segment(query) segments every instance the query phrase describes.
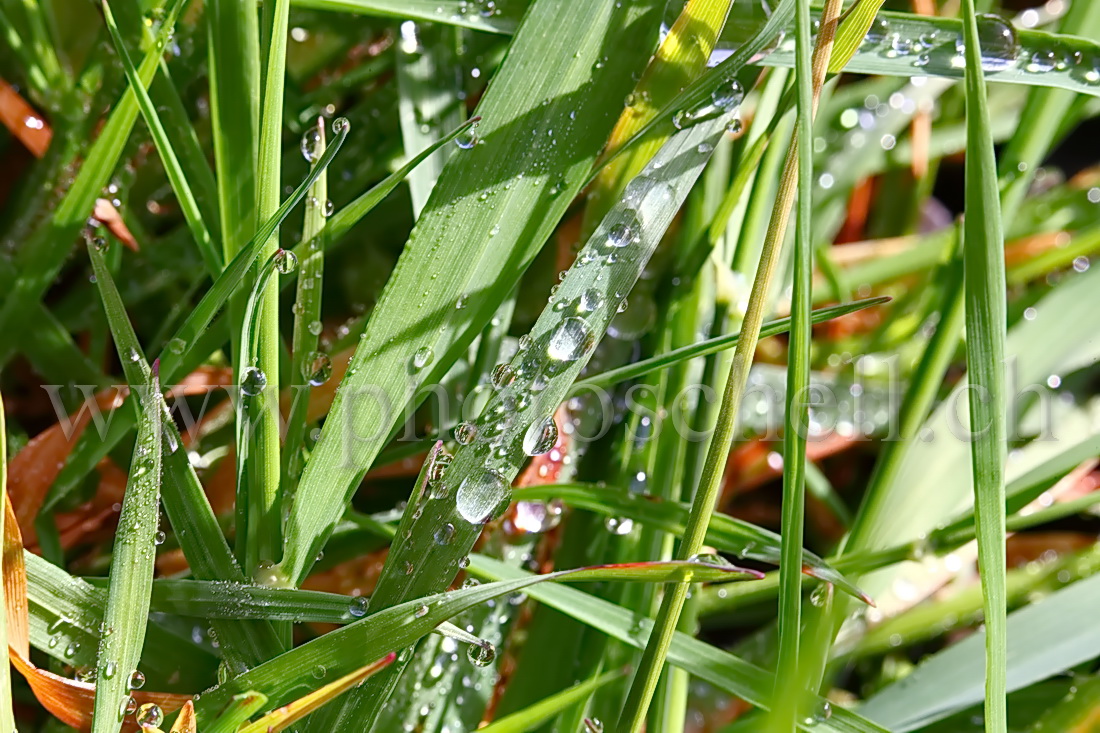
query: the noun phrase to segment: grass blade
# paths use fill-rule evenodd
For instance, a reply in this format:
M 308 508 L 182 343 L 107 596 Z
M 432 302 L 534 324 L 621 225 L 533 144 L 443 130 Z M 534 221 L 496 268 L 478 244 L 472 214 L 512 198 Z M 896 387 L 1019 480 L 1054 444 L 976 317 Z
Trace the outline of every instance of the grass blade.
M 550 719 L 573 704 L 584 700 L 597 690 L 624 675 L 626 671 L 612 671 L 576 685 L 528 707 L 497 720 L 479 729 L 485 733 L 521 733 L 533 729 L 539 724 Z
M 968 148 L 965 176 L 965 215 L 963 235 L 967 367 L 971 387 L 969 394 L 972 469 L 976 533 L 985 616 L 986 670 L 985 720 L 988 731 L 1003 733 L 1007 730 L 1006 693 L 1006 611 L 1005 490 L 1004 467 L 1007 451 L 1006 391 L 1004 369 L 1006 329 L 1006 289 L 1003 251 L 1004 239 L 994 151 L 983 68 L 986 52 L 980 47 L 978 24 L 973 0 L 964 0 L 963 7 L 966 53 L 966 112 Z

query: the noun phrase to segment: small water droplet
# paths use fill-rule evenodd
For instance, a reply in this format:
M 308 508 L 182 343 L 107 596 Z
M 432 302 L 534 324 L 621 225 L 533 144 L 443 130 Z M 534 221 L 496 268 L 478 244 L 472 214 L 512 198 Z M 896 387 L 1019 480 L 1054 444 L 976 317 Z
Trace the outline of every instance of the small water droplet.
M 502 363 L 496 366 L 492 372 L 491 377 L 492 385 L 498 390 L 503 389 L 513 383 L 516 377 L 516 371 L 510 364 Z
M 426 604 L 421 604 L 415 609 L 414 613 L 414 617 L 419 618 L 426 616 L 429 612 L 429 608 Z
M 633 528 L 633 519 L 627 518 L 607 517 L 605 521 L 605 528 L 614 535 L 624 536 L 630 533 Z
M 440 545 L 448 545 L 453 541 L 456 531 L 452 523 L 445 523 L 436 530 L 434 534 L 435 542 Z
M 454 433 L 456 442 L 462 445 L 469 445 L 476 439 L 478 431 L 475 424 L 468 422 L 463 422 L 456 426 Z
M 288 274 L 293 272 L 297 269 L 298 261 L 297 257 L 292 251 L 281 249 L 276 252 L 274 259 L 274 263 L 277 271 L 281 274 Z
M 477 123 L 473 123 L 459 134 L 455 139 L 455 143 L 460 149 L 467 150 L 473 148 L 481 141 L 476 131 Z
M 355 618 L 361 618 L 366 616 L 369 605 L 369 601 L 366 597 L 360 596 L 352 598 L 349 605 L 349 615 Z
M 138 670 L 134 670 L 129 679 L 128 685 L 131 690 L 137 690 L 144 686 L 145 682 L 145 675 Z
M 422 369 L 432 362 L 434 358 L 434 352 L 429 346 L 422 346 L 413 353 L 410 364 L 413 370 L 418 371 Z
M 333 133 L 338 135 L 342 133 L 347 133 L 350 129 L 350 123 L 347 118 L 341 117 L 334 119 L 332 125 Z
M 267 378 L 265 372 L 254 366 L 249 366 L 244 369 L 240 379 L 240 390 L 243 395 L 249 397 L 254 397 L 260 395 L 267 385 Z
M 308 355 L 302 367 L 303 375 L 311 386 L 319 386 L 323 384 L 331 377 L 332 371 L 332 366 L 331 361 L 326 353 L 315 351 Z
M 584 733 L 604 733 L 604 726 L 600 719 L 594 718 L 584 718 Z
M 105 679 L 112 679 L 115 675 L 117 671 L 117 663 L 113 661 L 109 661 L 103 668 L 103 675 Z

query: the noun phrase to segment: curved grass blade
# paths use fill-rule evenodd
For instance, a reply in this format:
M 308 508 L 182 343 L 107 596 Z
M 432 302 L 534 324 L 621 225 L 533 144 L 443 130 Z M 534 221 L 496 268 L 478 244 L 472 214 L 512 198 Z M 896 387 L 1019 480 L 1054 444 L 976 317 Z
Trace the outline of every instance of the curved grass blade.
M 204 726 L 204 733 L 236 733 L 242 725 L 246 725 L 253 715 L 267 707 L 268 697 L 255 691 L 247 691 L 232 697 L 215 720 Z
M 883 4 L 884 0 L 856 0 L 856 2 L 846 10 L 841 18 L 842 22 L 834 41 L 834 49 L 829 61 L 828 72 L 832 74 L 841 72 L 865 41 L 868 31 L 875 20 L 879 10 Z
M 669 662 L 731 694 L 765 710 L 770 708 L 775 677 L 768 671 L 681 632 L 676 632 L 669 647 Z M 524 591 L 528 596 L 637 649 L 643 649 L 653 626 L 652 620 L 639 617 L 636 611 L 624 608 L 574 588 L 550 584 L 539 584 L 525 587 Z M 831 718 L 820 721 L 816 719 L 799 721 L 799 727 L 814 733 L 887 733 L 887 729 L 840 706 L 833 706 Z M 531 577 L 523 571 L 482 555 L 472 555 L 469 570 L 481 577 L 497 581 L 486 585 L 519 582 L 521 578 Z M 825 701 L 819 698 L 815 703 L 822 707 Z
M 539 724 L 549 720 L 557 714 L 575 704 L 583 701 L 601 688 L 625 675 L 626 670 L 620 670 L 605 673 L 594 678 L 552 695 L 541 701 L 477 729 L 483 733 L 522 733 L 536 728 Z
M 130 386 L 139 392 L 141 414 L 131 468 L 115 538 L 108 596 L 97 662 L 98 672 L 92 728 L 93 733 L 118 733 L 127 712 L 131 676 L 137 671 L 145 636 L 155 557 L 155 537 L 159 520 L 159 494 L 161 478 L 161 450 L 163 409 L 160 396 L 159 381 L 155 371 L 145 367 L 145 384 Z
M 575 389 L 598 387 L 610 387 L 669 367 L 688 359 L 710 355 L 736 346 L 740 337 L 740 332 L 712 338 L 619 367 L 591 375 L 577 381 Z M 810 324 L 818 324 L 852 313 L 889 302 L 890 297 L 875 297 L 850 302 L 845 304 L 820 308 L 811 312 Z M 790 331 L 791 318 L 782 318 L 762 324 L 759 338 L 766 338 Z
M 973 0 L 964 0 L 963 8 L 966 49 L 966 116 L 968 140 L 965 173 L 965 213 L 963 237 L 966 340 L 971 434 L 976 436 L 971 445 L 975 521 L 979 567 L 984 600 L 986 659 L 985 717 L 987 730 L 1002 733 L 1007 730 L 1006 689 L 1006 611 L 1005 486 L 1004 469 L 1007 456 L 1006 391 L 1004 365 L 1007 321 L 1003 226 L 997 172 L 983 70 L 988 51 L 980 47 L 978 23 Z
M 498 0 L 490 5 L 482 3 L 475 4 L 465 0 L 293 0 L 294 6 L 326 11 L 360 14 L 370 16 L 406 18 L 428 21 L 442 25 L 452 25 L 490 33 L 511 34 L 515 32 L 521 19 L 529 4 L 528 0 Z
M 733 580 L 758 577 L 761 573 L 701 561 L 685 562 L 674 561 L 579 568 L 542 575 L 525 575 L 518 579 L 464 588 L 420 598 L 379 611 L 295 648 L 199 696 L 196 702 L 196 711 L 200 724 L 210 719 L 236 695 L 249 690 L 261 693 L 275 706 L 286 704 L 296 691 L 300 693 L 303 682 L 295 671 L 323 667 L 327 675 L 343 675 L 355 670 L 361 657 L 379 658 L 408 646 L 436 629 L 439 625 L 465 610 L 510 593 L 544 582 L 585 582 L 618 580 L 641 582 L 678 582 L 680 578 L 691 577 L 703 581 Z M 357 654 L 349 655 L 347 649 L 355 649 Z
M 592 485 L 564 484 L 548 484 L 519 490 L 515 495 L 516 501 L 547 501 L 559 499 L 568 505 L 593 511 L 612 517 L 626 517 L 640 523 L 659 528 L 672 535 L 683 536 L 690 512 L 689 505 Z M 706 543 L 720 551 L 734 554 L 747 559 L 778 565 L 782 559 L 780 535 L 758 526 L 721 513 L 714 513 L 707 529 Z M 870 599 L 855 585 L 814 553 L 804 549 L 799 565 L 803 573 L 834 585 L 855 598 L 869 603 Z
M 277 494 L 270 493 L 257 471 L 257 452 L 263 453 L 263 445 L 257 441 L 256 435 L 273 426 L 278 431 L 278 383 L 270 378 L 263 369 L 260 349 L 262 326 L 261 320 L 265 299 L 272 299 L 275 295 L 268 286 L 277 269 L 288 268 L 292 255 L 280 249 L 275 251 L 260 268 L 245 308 L 236 370 L 238 397 L 236 404 L 236 548 L 238 559 L 246 573 L 259 573 L 262 563 L 272 565 L 276 554 L 282 513 Z
M 102 0 L 101 5 L 105 23 L 131 89 L 135 94 L 138 107 L 145 122 L 149 129 L 173 191 L 176 196 L 188 227 L 210 274 L 215 277 L 222 269 L 222 256 L 203 218 L 194 194 L 166 132 L 156 108 L 131 59 L 125 43 L 122 38 L 107 0 Z
M 867 37 L 844 67 L 845 72 L 903 77 L 926 76 L 960 80 L 964 78 L 964 63 L 959 49 L 963 46 L 964 24 L 960 19 L 881 11 L 878 16 L 881 27 Z M 1092 96 L 1100 96 L 1100 69 L 1097 65 L 1100 54 L 1100 42 L 1092 38 L 1014 28 L 1015 47 L 996 54 L 1005 58 L 989 65 L 984 72 L 988 81 L 1063 89 Z M 793 67 L 794 62 L 793 46 L 784 44 L 760 63 L 769 66 Z M 902 40 L 901 52 L 892 47 L 894 37 Z

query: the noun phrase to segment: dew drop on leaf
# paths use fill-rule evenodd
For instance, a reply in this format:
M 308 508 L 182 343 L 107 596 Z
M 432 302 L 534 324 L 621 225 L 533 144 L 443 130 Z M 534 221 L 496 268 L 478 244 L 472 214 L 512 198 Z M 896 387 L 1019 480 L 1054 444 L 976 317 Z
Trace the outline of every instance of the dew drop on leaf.
M 594 336 L 586 321 L 578 317 L 567 317 L 551 331 L 547 348 L 547 354 L 552 360 L 571 362 L 576 360 L 587 354 L 594 345 Z
M 524 452 L 529 456 L 543 455 L 551 450 L 558 440 L 558 430 L 554 418 L 550 416 L 543 420 L 536 421 L 530 425 L 524 436 L 523 443 Z

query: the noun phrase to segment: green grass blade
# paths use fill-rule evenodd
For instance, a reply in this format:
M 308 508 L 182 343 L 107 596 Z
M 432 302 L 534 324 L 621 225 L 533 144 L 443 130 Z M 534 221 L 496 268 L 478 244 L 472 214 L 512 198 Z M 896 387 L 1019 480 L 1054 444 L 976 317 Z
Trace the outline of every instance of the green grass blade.
M 179 202 L 186 222 L 209 272 L 216 276 L 223 267 L 222 258 L 199 209 L 197 202 L 153 102 L 141 80 L 115 22 L 109 3 L 104 0 L 101 4 L 106 25 L 130 86 L 134 93 L 143 118 L 149 128 L 173 190 Z
M 301 581 L 352 495 L 360 477 L 375 458 L 419 385 L 439 378 L 481 330 L 554 227 L 583 183 L 632 83 L 631 76 L 649 57 L 658 27 L 652 4 L 612 7 L 594 3 L 568 9 L 549 3 L 536 3 L 479 106 L 481 142 L 451 157 L 372 315 L 304 474 L 287 523 L 283 568 L 292 581 Z M 606 95 L 576 95 L 575 89 L 591 83 L 605 85 Z M 574 47 L 577 53 L 564 55 L 549 52 L 550 39 Z M 623 28 L 651 23 L 653 31 L 623 33 Z M 610 37 L 616 37 L 617 52 L 603 61 Z M 424 367 L 409 371 L 416 352 Z M 417 322 L 404 324 L 406 313 L 418 313 Z M 567 41 L 560 34 L 567 27 L 576 35 Z M 544 143 L 530 144 L 535 135 Z
M 797 96 L 797 205 L 793 260 L 791 316 L 791 334 L 789 343 L 783 436 L 783 477 L 781 530 L 783 558 L 780 565 L 780 589 L 778 615 L 779 645 L 774 708 L 769 722 L 776 733 L 794 730 L 798 718 L 806 714 L 803 670 L 810 666 L 800 658 L 802 588 L 801 561 L 805 531 L 806 442 L 809 420 L 809 366 L 811 347 L 811 330 L 813 252 L 811 243 L 813 174 L 813 125 L 815 94 L 811 58 L 813 41 L 808 0 L 799 0 L 795 19 L 797 54 L 795 85 Z M 828 0 L 824 16 L 831 19 L 840 13 L 840 0 Z M 822 36 L 830 31 L 822 29 Z
M 477 730 L 487 733 L 522 733 L 534 729 L 540 724 L 550 719 L 555 715 L 576 703 L 582 702 L 595 692 L 624 675 L 625 671 L 612 671 L 578 684 L 519 711 L 495 720 L 488 725 Z
M 736 346 L 740 337 L 740 332 L 715 337 L 663 353 L 659 355 L 591 375 L 576 382 L 576 390 L 594 387 L 610 387 L 672 366 L 685 360 L 714 354 Z M 854 301 L 850 303 L 817 309 L 811 312 L 811 324 L 819 324 L 861 310 L 889 302 L 889 298 L 879 297 Z M 765 338 L 785 333 L 790 330 L 791 318 L 782 318 L 762 324 L 758 338 Z
M 492 33 L 510 34 L 515 32 L 522 16 L 530 3 L 526 0 L 497 0 L 491 8 L 474 7 L 467 1 L 464 5 L 463 0 L 294 0 L 294 6 L 334 12 L 352 13 L 383 17 L 408 18 L 440 24 L 447 24 Z
M 797 158 L 798 146 L 796 137 L 791 143 L 767 235 L 743 323 L 742 334 L 735 351 L 721 404 L 721 410 L 693 500 L 691 515 L 676 555 L 683 560 L 700 552 L 710 517 L 714 510 L 723 471 L 732 442 L 735 421 L 748 377 L 749 368 L 758 342 L 765 304 L 772 277 L 777 265 L 797 182 Z M 642 726 L 688 593 L 688 584 L 679 584 L 666 592 L 617 728 L 623 733 L 637 733 Z M 813 59 L 813 100 L 815 104 L 823 81 L 836 23 L 825 22 L 818 36 Z M 769 24 L 780 17 L 781 4 L 770 17 Z M 687 98 L 696 93 L 685 90 Z
M 250 444 L 247 454 L 238 440 L 238 501 L 247 494 L 247 505 L 237 509 L 238 520 L 247 516 L 244 559 L 246 573 L 261 563 L 273 564 L 280 559 L 282 542 L 281 443 L 278 391 L 282 384 L 280 376 L 281 340 L 279 326 L 279 283 L 269 280 L 270 272 L 264 270 L 257 273 L 257 283 L 264 282 L 263 296 L 259 300 L 254 325 L 250 323 L 254 315 L 246 310 L 244 329 L 254 328 L 255 352 L 246 340 L 241 343 L 237 380 L 243 384 L 246 378 L 244 368 L 253 368 L 263 375 L 268 387 L 261 390 L 261 399 L 245 409 L 255 409 L 255 420 L 247 423 L 248 433 L 242 433 L 238 422 L 238 435 Z M 261 26 L 261 51 L 265 59 L 261 107 L 256 200 L 256 214 L 261 221 L 268 218 L 278 210 L 281 188 L 284 89 L 286 81 L 286 48 L 289 31 L 289 0 L 276 0 L 263 6 Z M 279 231 L 277 227 L 260 249 L 261 256 L 274 257 L 279 245 Z M 251 360 L 246 364 L 243 360 L 246 351 Z
M 8 334 L 19 333 L 23 327 L 23 315 L 44 293 L 57 276 L 73 243 L 86 223 L 102 188 L 106 185 L 117 164 L 139 113 L 134 90 L 128 87 L 106 122 L 84 160 L 72 184 L 51 215 L 20 250 L 16 259 L 18 277 L 12 282 L 4 282 L 7 293 L 0 311 L 0 327 Z M 157 41 L 143 59 L 138 73 L 146 87 L 155 73 L 164 46 L 175 25 L 175 21 L 184 4 L 184 0 L 171 0 L 165 10 L 165 19 L 158 31 Z M 20 339 L 10 338 L 0 343 L 0 363 L 6 362 Z
M 985 51 L 980 47 L 978 27 L 973 0 L 964 0 L 963 8 L 966 45 L 966 111 L 968 138 L 965 178 L 965 215 L 963 236 L 967 367 L 971 387 L 969 394 L 972 469 L 979 568 L 985 603 L 986 684 L 985 717 L 988 732 L 1003 733 L 1007 730 L 1006 693 L 1006 609 L 1005 490 L 1004 467 L 1007 451 L 1006 393 L 1004 367 L 1006 330 L 1006 292 L 1004 262 L 1004 238 L 994 150 L 983 70 Z
M 127 706 L 130 678 L 137 669 L 146 633 L 147 616 L 155 561 L 155 539 L 159 518 L 159 494 L 161 479 L 161 449 L 163 412 L 157 375 L 150 369 L 143 384 L 130 386 L 139 393 L 141 414 L 132 464 L 115 539 L 110 584 L 97 663 L 98 678 L 92 733 L 113 733 L 120 730 Z M 108 273 L 101 260 L 93 255 L 93 262 L 101 265 L 97 270 Z
M 328 195 L 327 175 L 322 174 L 312 186 L 308 195 L 303 230 L 303 239 L 306 248 L 299 260 L 291 351 L 291 373 L 289 379 L 291 395 L 291 405 L 286 420 L 286 429 L 283 449 L 284 507 L 291 499 L 304 463 L 303 447 L 307 424 L 307 411 L 311 386 L 327 380 L 331 367 L 328 356 L 317 351 L 321 321 L 321 294 L 323 282 L 325 223 Z M 320 159 L 326 149 L 324 119 L 318 117 L 312 154 L 314 160 Z
M 828 69 L 829 73 L 834 74 L 841 72 L 864 42 L 868 31 L 875 19 L 879 10 L 883 4 L 884 0 L 857 0 L 845 12 L 842 17 L 842 21 L 834 41 L 834 50 L 830 60 Z

